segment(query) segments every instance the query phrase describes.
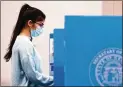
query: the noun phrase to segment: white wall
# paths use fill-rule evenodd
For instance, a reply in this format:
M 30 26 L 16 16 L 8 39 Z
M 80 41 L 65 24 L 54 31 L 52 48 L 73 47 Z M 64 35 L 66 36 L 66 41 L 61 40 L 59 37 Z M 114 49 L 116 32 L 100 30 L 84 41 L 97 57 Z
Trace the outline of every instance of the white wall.
M 21 7 L 24 3 L 28 3 L 30 5 L 40 9 L 46 14 L 47 18 L 46 17 L 45 28 L 44 33 L 33 41 L 37 44 L 36 47 L 43 59 L 43 69 L 44 73 L 48 75 L 49 73 L 49 37 L 49 33 L 51 33 L 52 32 L 54 28 L 64 28 L 64 16 L 67 15 L 102 15 L 102 1 L 1 1 L 1 81 L 3 86 L 6 85 L 10 85 L 11 83 L 11 62 L 6 63 L 3 59 L 3 57 L 5 53 L 9 43 L 12 31 L 13 28 L 17 20 L 18 14 Z

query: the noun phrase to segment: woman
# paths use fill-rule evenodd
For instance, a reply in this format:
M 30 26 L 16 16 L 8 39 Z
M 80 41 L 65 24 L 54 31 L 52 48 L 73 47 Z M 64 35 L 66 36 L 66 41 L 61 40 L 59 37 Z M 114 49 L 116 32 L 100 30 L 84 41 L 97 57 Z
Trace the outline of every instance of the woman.
M 12 86 L 47 86 L 51 86 L 53 83 L 53 77 L 51 76 L 46 76 L 42 73 L 40 59 L 41 59 L 38 53 L 34 47 L 31 41 L 32 41 L 32 37 L 36 37 L 40 35 L 42 32 L 42 30 L 46 16 L 45 15 L 42 11 L 36 8 L 32 7 L 27 4 L 24 4 L 21 9 L 19 15 L 16 25 L 13 32 L 11 40 L 9 45 L 8 50 L 5 56 L 3 57 L 7 60 L 5 61 L 8 62 L 12 56 Z

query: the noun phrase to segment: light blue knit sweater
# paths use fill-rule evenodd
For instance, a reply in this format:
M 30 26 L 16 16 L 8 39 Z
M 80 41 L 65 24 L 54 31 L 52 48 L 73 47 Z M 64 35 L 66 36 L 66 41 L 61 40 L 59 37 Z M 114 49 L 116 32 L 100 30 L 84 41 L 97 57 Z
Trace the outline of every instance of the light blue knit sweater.
M 40 60 L 41 58 L 39 54 L 36 50 L 29 38 L 29 37 L 22 35 L 21 36 L 17 36 L 16 40 L 13 46 L 12 53 L 12 86 L 37 86 L 35 87 L 40 86 L 45 86 L 52 85 L 53 83 L 53 77 L 44 75 L 42 72 L 41 67 L 41 60 Z

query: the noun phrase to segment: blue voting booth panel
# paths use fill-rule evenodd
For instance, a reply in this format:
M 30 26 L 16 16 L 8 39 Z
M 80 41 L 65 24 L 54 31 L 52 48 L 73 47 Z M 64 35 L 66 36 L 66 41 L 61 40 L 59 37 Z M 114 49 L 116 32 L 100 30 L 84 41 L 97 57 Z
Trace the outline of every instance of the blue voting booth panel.
M 64 57 L 65 59 L 64 54 L 64 29 L 54 29 L 54 35 L 53 33 L 54 39 L 54 86 L 64 86 Z
M 51 47 L 53 51 L 53 33 L 51 33 L 49 39 L 49 61 L 50 65 L 49 66 L 50 68 L 49 69 L 50 73 L 49 73 L 52 77 L 54 74 L 54 56 L 52 51 L 51 53 Z
M 115 86 L 122 85 L 122 55 L 121 57 L 122 52 L 121 47 L 122 49 L 122 17 L 120 16 L 66 16 L 65 19 L 65 28 L 64 32 L 65 34 L 65 38 L 64 38 L 66 42 L 65 49 L 65 68 L 66 66 L 65 73 L 65 86 Z M 57 46 L 56 48 L 62 49 L 61 46 Z M 56 55 L 60 57 L 59 54 L 56 53 Z

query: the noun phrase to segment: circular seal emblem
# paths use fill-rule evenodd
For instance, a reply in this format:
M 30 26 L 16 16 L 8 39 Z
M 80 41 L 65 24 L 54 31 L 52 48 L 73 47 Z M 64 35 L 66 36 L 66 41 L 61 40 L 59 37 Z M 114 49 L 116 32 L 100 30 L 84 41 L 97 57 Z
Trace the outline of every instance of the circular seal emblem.
M 98 53 L 97 54 L 91 62 L 89 68 L 89 77 L 90 81 L 93 86 L 121 86 L 122 84 L 122 50 L 117 48 L 109 48 L 105 49 L 101 51 Z

